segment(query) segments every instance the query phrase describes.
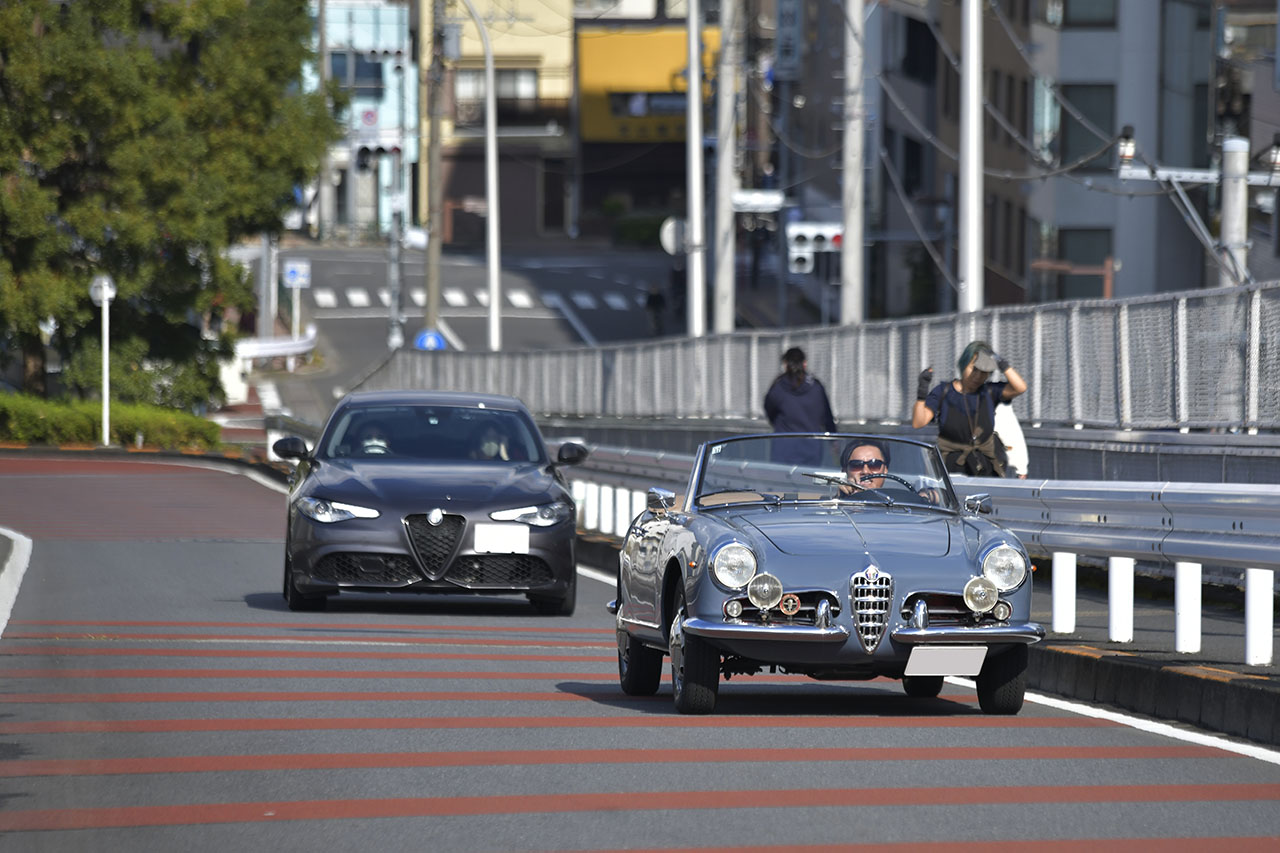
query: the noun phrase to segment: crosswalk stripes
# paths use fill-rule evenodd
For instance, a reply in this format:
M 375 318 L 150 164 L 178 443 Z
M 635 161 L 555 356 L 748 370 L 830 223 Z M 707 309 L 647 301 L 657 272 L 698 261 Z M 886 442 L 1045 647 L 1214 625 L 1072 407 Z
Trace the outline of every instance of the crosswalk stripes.
M 541 305 L 555 311 L 569 302 L 578 310 L 594 311 L 604 308 L 615 311 L 628 311 L 645 305 L 646 294 L 643 289 L 624 287 L 620 289 L 594 293 L 578 290 L 567 294 L 550 291 L 537 294 L 521 289 L 505 290 L 505 301 L 517 310 L 532 310 Z M 339 310 L 346 308 L 377 310 L 378 306 L 385 308 L 390 305 L 391 297 L 389 288 L 377 288 L 372 291 L 362 287 L 349 287 L 338 289 L 320 287 L 309 290 L 315 308 L 325 310 Z M 441 295 L 444 303 L 448 308 L 488 308 L 490 295 L 485 287 L 469 291 L 459 287 L 443 288 Z M 426 306 L 426 291 L 422 288 L 414 288 L 406 291 L 407 300 L 420 309 Z M 341 304 L 343 297 L 347 305 Z

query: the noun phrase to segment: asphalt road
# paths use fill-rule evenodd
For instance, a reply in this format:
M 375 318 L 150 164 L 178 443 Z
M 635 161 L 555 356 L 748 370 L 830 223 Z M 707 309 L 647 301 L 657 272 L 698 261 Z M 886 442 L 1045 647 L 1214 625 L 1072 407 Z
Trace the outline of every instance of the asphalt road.
M 674 715 L 667 684 L 655 698 L 627 698 L 618 690 L 611 619 L 603 608 L 614 588 L 584 574 L 575 617 L 538 617 L 522 599 L 340 598 L 325 613 L 290 614 L 280 598 L 283 495 L 244 476 L 168 463 L 0 458 L 0 524 L 34 539 L 30 564 L 0 645 L 0 848 L 6 851 L 351 850 L 795 849 L 809 845 L 946 845 L 947 849 L 988 849 L 1054 841 L 1066 849 L 1275 849 L 1280 843 L 1280 756 L 1170 729 L 1172 736 L 1093 711 L 1034 700 L 1013 719 L 982 716 L 969 686 L 950 683 L 937 700 L 909 700 L 895 682 L 820 683 L 784 676 L 737 678 L 723 686 L 718 714 L 701 719 Z

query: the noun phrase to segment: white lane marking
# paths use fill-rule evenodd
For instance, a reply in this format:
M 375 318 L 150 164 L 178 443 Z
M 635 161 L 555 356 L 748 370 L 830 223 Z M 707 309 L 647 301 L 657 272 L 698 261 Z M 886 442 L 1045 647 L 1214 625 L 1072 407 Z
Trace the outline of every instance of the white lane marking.
M 333 290 L 328 288 L 317 288 L 313 290 L 313 299 L 318 308 L 332 308 L 337 306 L 337 297 Z
M 370 298 L 368 292 L 362 288 L 346 288 L 345 293 L 348 303 L 353 307 L 362 308 L 370 306 Z
M 507 296 L 512 305 L 517 308 L 524 309 L 528 309 L 533 307 L 533 302 L 528 292 L 521 290 L 514 290 L 508 292 Z
M 476 302 L 483 307 L 489 307 L 489 294 L 487 290 L 475 290 L 473 293 Z
M 425 290 L 421 289 L 414 289 L 410 291 L 410 300 L 418 307 L 425 307 L 426 297 Z
M 571 298 L 575 305 L 584 310 L 592 310 L 597 307 L 597 303 L 594 297 L 590 293 L 578 291 L 571 294 Z
M 598 270 L 594 270 L 587 273 L 589 278 L 602 280 L 606 277 L 603 271 Z
M 32 540 L 16 531 L 6 528 L 0 527 L 0 535 L 10 539 L 12 543 L 10 554 L 3 567 L 0 567 L 0 634 L 5 630 L 32 552 Z
M 1280 764 L 1280 751 L 1253 744 L 1238 743 L 1219 736 L 1196 731 L 1185 730 L 1166 723 L 1159 722 L 1064 699 L 1031 692 L 1026 692 L 1026 701 L 1083 716 L 1110 721 L 1135 729 L 1189 743 L 1211 747 L 1275 764 Z M 975 681 L 966 678 L 948 677 L 947 682 L 957 685 L 976 689 Z
M 468 303 L 465 292 L 458 288 L 447 288 L 442 291 L 443 299 L 452 307 L 465 307 Z
M 384 307 L 390 307 L 390 293 L 388 289 L 382 288 L 377 291 L 377 295 L 380 302 Z
M 616 585 L 616 579 L 612 576 L 600 570 L 580 564 L 577 567 L 577 573 L 590 579 L 595 580 L 608 585 L 612 587 Z
M 597 341 L 576 314 L 562 298 L 558 292 L 548 292 L 543 294 L 542 300 L 545 306 L 560 313 L 578 334 L 586 346 L 593 347 L 597 345 Z
M 602 295 L 603 299 L 610 308 L 623 311 L 630 310 L 631 306 L 625 296 L 620 293 L 610 291 Z

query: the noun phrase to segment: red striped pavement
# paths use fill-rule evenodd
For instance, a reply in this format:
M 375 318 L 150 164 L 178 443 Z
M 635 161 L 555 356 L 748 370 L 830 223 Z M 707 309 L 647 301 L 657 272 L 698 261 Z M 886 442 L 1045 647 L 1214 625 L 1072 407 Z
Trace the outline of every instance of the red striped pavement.
M 144 758 L 36 760 L 10 760 L 0 764 L 0 777 L 312 770 L 604 764 L 688 764 L 742 762 L 764 763 L 807 762 L 1070 760 L 1121 760 L 1233 758 L 1233 754 L 1210 747 L 1188 746 L 1144 747 L 993 747 L 845 748 L 599 749 L 388 753 L 290 754 L 238 756 L 191 756 Z
M 54 809 L 0 812 L 0 831 L 24 831 L 353 819 L 497 815 L 742 809 L 745 803 L 767 803 L 769 811 L 785 809 L 843 808 L 858 809 L 887 806 L 932 806 L 1124 803 L 1158 803 L 1280 801 L 1280 784 L 1199 784 L 1136 786 L 1096 785 L 1068 786 L 994 786 L 685 791 L 450 797 L 245 802 L 104 808 Z

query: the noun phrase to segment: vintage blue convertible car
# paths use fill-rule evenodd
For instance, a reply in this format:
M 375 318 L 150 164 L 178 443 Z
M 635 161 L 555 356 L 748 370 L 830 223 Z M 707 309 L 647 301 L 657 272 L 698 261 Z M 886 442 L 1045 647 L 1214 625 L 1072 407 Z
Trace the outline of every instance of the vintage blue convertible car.
M 770 434 L 712 441 L 699 448 L 685 495 L 653 487 L 648 493 L 647 510 L 633 520 L 621 551 L 618 598 L 609 605 L 616 618 L 620 683 L 629 695 L 651 695 L 659 688 L 664 655 L 670 655 L 675 707 L 682 713 L 710 713 L 716 705 L 720 675 L 754 674 L 767 667 L 824 680 L 864 680 L 879 676 L 901 678 L 908 696 L 937 697 L 945 676 L 975 676 L 980 707 L 989 714 L 1017 714 L 1024 701 L 1028 645 L 1044 638 L 1044 628 L 1031 621 L 1031 565 L 1023 546 L 1011 532 L 980 516 L 990 512 L 990 498 L 974 494 L 961 505 L 933 444 L 881 436 Z

